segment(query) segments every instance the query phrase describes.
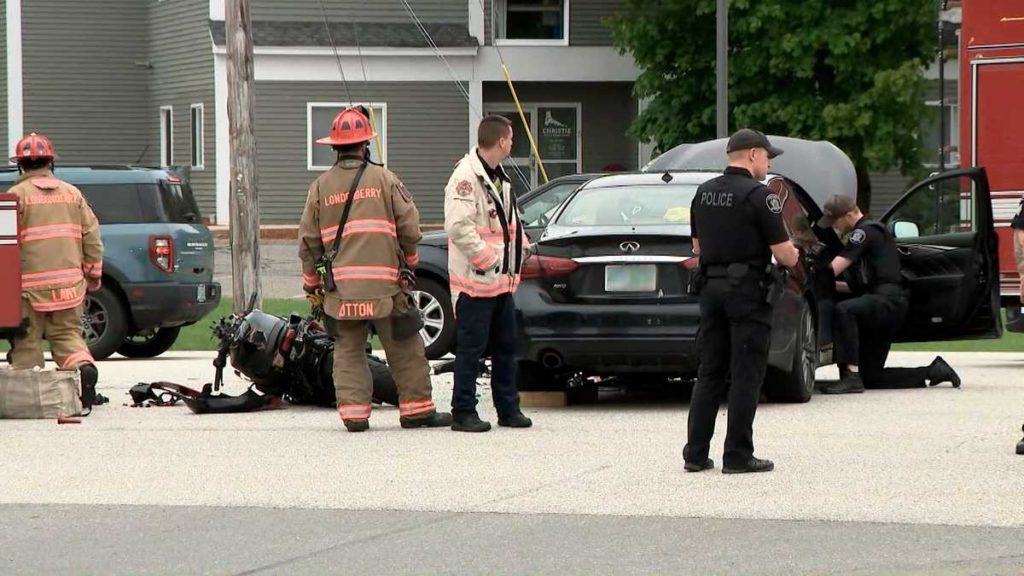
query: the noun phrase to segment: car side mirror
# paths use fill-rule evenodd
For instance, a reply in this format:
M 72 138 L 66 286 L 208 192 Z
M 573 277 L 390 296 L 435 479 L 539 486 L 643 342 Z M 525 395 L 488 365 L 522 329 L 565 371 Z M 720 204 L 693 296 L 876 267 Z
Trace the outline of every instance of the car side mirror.
M 892 228 L 893 233 L 896 238 L 915 238 L 920 236 L 920 229 L 916 223 L 907 221 L 895 221 Z

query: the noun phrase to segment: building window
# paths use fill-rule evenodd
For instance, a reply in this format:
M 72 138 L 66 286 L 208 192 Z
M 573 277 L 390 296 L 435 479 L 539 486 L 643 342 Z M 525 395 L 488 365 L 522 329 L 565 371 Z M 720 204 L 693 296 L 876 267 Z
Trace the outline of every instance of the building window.
M 173 147 L 173 108 L 169 106 L 160 107 L 160 134 L 161 142 L 160 146 L 161 154 L 161 166 L 165 167 L 172 166 L 174 162 Z
M 940 100 L 932 100 L 925 103 L 934 113 L 928 115 L 921 130 L 921 143 L 923 147 L 924 165 L 930 168 L 937 168 L 939 164 L 940 126 L 939 112 Z M 960 164 L 959 145 L 959 106 L 955 101 L 947 100 L 944 107 L 945 123 L 945 138 L 940 139 L 946 144 L 946 162 L 945 169 L 958 168 Z
M 329 146 L 316 144 L 316 140 L 324 137 L 329 134 L 333 120 L 339 112 L 350 106 L 347 102 L 318 102 L 307 104 L 307 169 L 313 171 L 321 171 L 329 169 L 336 162 L 337 153 Z M 371 120 L 378 136 L 370 144 L 370 161 L 383 164 L 387 164 L 387 103 L 362 103 L 354 104 L 368 107 L 372 111 Z
M 191 167 L 197 169 L 204 169 L 204 105 L 200 103 L 191 105 L 190 130 Z
M 569 13 L 569 0 L 493 0 L 493 18 L 497 44 L 541 44 L 568 45 Z

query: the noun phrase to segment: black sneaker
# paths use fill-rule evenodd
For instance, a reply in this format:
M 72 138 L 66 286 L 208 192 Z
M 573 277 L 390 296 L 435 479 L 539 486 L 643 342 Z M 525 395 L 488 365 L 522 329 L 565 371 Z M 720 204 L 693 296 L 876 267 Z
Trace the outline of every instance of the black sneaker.
M 364 420 L 344 420 L 344 424 L 346 429 L 350 432 L 363 432 L 369 430 L 369 424 L 368 420 L 362 419 Z
M 864 386 L 859 373 L 853 372 L 848 372 L 840 381 L 824 383 L 819 387 L 819 391 L 824 394 L 837 394 L 860 393 L 864 393 Z
M 714 468 L 714 462 L 711 458 L 707 458 L 702 462 L 686 462 L 684 465 L 684 469 L 688 472 L 699 472 L 712 469 Z
M 453 419 L 449 413 L 441 413 L 436 412 L 422 417 L 400 417 L 401 428 L 410 429 L 425 427 L 431 428 L 451 426 Z
M 961 384 L 961 379 L 957 373 L 941 356 L 937 356 L 933 362 L 928 368 L 928 373 L 927 377 L 930 386 L 934 386 L 944 382 L 950 382 L 954 388 L 958 388 Z
M 752 457 L 745 462 L 737 466 L 727 465 L 723 465 L 722 474 L 729 474 L 754 473 L 761 472 L 768 472 L 774 469 L 773 461 Z
M 453 431 L 472 432 L 485 432 L 491 430 L 491 425 L 489 422 L 483 421 L 476 415 L 472 415 L 457 418 L 453 417 L 451 428 Z
M 499 426 L 514 428 L 528 428 L 532 426 L 532 420 L 520 412 L 519 412 L 506 418 L 499 418 L 498 422 Z

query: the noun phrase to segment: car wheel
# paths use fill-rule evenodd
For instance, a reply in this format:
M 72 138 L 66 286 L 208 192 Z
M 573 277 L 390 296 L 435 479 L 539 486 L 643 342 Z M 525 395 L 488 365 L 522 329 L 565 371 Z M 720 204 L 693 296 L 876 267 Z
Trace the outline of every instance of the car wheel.
M 447 289 L 431 279 L 418 279 L 416 288 L 412 293 L 414 299 L 424 318 L 424 327 L 419 331 L 425 347 L 426 355 L 429 360 L 435 360 L 441 358 L 451 352 L 455 335 L 455 326 L 450 293 Z
M 87 294 L 83 306 L 83 313 L 81 319 L 83 339 L 84 338 L 94 359 L 99 360 L 107 358 L 115 352 L 123 343 L 127 334 L 127 324 L 125 311 L 117 295 L 108 287 L 104 285 L 99 290 Z
M 787 372 L 769 367 L 766 377 L 764 391 L 768 401 L 790 403 L 804 403 L 810 400 L 814 390 L 818 355 L 815 321 L 808 302 L 804 301 L 800 314 L 799 329 L 791 367 Z
M 171 348 L 176 341 L 180 334 L 180 327 L 162 327 L 128 336 L 117 350 L 122 356 L 130 358 L 150 358 L 157 357 Z

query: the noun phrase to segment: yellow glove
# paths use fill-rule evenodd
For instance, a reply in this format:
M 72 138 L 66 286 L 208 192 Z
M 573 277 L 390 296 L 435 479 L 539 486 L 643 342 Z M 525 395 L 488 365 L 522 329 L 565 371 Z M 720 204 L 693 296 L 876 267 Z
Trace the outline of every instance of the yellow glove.
M 307 293 L 305 297 L 310 306 L 311 310 L 315 310 L 318 308 L 322 308 L 324 303 L 324 294 L 323 289 L 319 288 L 311 293 Z

